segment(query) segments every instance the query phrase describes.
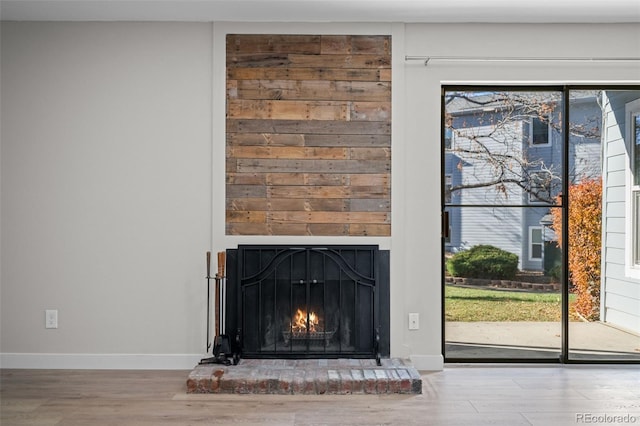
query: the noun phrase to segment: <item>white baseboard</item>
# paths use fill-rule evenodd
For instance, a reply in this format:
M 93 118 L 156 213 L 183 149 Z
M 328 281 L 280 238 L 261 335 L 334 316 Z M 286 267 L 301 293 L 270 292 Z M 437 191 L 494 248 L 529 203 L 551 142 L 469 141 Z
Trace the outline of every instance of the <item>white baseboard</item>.
M 413 365 L 417 370 L 422 371 L 439 371 L 443 370 L 444 366 L 444 359 L 442 355 L 411 355 L 410 359 Z
M 192 370 L 205 355 L 199 354 L 77 354 L 13 353 L 0 353 L 0 369 L 65 369 L 128 370 Z M 413 355 L 409 357 L 413 365 L 418 371 L 439 371 L 444 369 L 444 361 L 442 355 Z
M 0 353 L 0 368 L 5 369 L 102 369 L 113 370 L 117 369 L 128 370 L 192 370 L 204 356 L 200 354 L 85 354 L 33 353 Z

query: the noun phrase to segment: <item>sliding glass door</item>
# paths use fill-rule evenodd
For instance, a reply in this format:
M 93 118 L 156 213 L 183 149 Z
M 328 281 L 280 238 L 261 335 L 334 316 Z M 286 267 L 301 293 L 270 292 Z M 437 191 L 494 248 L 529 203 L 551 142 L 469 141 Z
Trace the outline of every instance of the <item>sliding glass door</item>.
M 634 232 L 638 227 L 638 205 L 633 198 L 639 176 L 638 161 L 639 132 L 636 123 L 640 108 L 640 88 L 615 88 L 577 89 L 568 92 L 570 102 L 569 117 L 577 134 L 585 133 L 602 142 L 597 146 L 591 146 L 582 138 L 570 138 L 569 145 L 570 156 L 580 159 L 569 172 L 568 202 L 568 290 L 573 299 L 568 308 L 567 355 L 569 361 L 602 361 L 623 362 L 640 361 L 640 263 L 634 257 L 634 245 L 638 239 Z M 600 109 L 600 116 L 588 112 L 587 101 L 595 99 Z M 599 158 L 599 162 L 581 160 L 585 158 Z M 593 123 L 580 127 L 579 123 Z
M 450 361 L 552 361 L 578 359 L 619 359 L 640 359 L 639 330 L 634 330 L 633 320 L 640 322 L 640 280 L 627 282 L 625 286 L 607 284 L 607 277 L 600 274 L 601 266 L 610 266 L 603 259 L 603 207 L 611 217 L 621 206 L 607 210 L 602 194 L 610 188 L 609 197 L 622 196 L 615 175 L 607 179 L 603 172 L 620 173 L 620 165 L 614 157 L 621 154 L 620 147 L 611 146 L 614 152 L 606 151 L 605 135 L 607 91 L 595 88 L 570 89 L 566 87 L 452 87 L 444 87 L 442 102 L 442 168 L 444 357 Z M 625 329 L 627 338 L 620 334 L 622 328 L 601 319 L 605 315 L 610 318 L 622 316 L 631 326 Z M 623 90 L 627 97 L 610 106 L 613 114 L 619 104 L 636 96 L 638 92 Z M 608 311 L 607 301 L 621 305 L 628 315 Z M 624 255 L 613 250 L 608 255 L 613 258 Z M 619 237 L 611 235 L 611 245 Z
M 562 90 L 488 88 L 484 89 L 452 88 L 445 91 L 443 101 L 445 128 L 443 167 L 445 178 L 443 213 L 447 224 L 444 246 L 444 267 L 445 357 L 455 359 L 516 359 L 557 360 L 561 352 L 562 321 L 561 260 L 560 250 L 554 250 L 555 232 L 553 219 L 562 208 L 562 200 L 557 197 L 562 192 L 564 156 L 561 119 L 563 108 Z

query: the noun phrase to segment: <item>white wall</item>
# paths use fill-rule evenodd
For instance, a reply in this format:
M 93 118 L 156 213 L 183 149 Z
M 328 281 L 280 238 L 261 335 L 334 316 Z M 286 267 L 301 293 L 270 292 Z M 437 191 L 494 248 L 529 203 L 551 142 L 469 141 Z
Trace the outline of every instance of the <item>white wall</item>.
M 93 367 L 150 367 L 139 354 L 163 355 L 164 367 L 194 366 L 205 346 L 205 253 L 209 246 L 211 231 L 211 98 L 212 24 L 52 23 L 2 23 L 2 273 L 1 338 L 2 366 L 64 366 L 73 365 Z M 44 328 L 44 309 L 59 310 L 59 328 L 51 331 Z M 43 354 L 76 354 L 73 358 Z
M 640 51 L 638 25 L 549 25 L 255 24 L 2 23 L 2 335 L 1 340 L 2 366 L 86 366 L 121 366 L 192 367 L 204 348 L 204 253 L 251 242 L 374 243 L 391 250 L 391 356 L 410 356 L 419 369 L 441 369 L 440 162 L 440 88 L 442 82 L 513 82 L 640 81 L 639 63 L 457 63 L 404 61 L 405 55 L 574 56 L 631 56 Z M 392 238 L 285 238 L 224 236 L 224 35 L 229 32 L 244 33 L 392 34 L 393 39 Z M 44 309 L 60 310 L 60 329 L 44 330 Z M 419 312 L 421 330 L 407 331 L 407 313 Z

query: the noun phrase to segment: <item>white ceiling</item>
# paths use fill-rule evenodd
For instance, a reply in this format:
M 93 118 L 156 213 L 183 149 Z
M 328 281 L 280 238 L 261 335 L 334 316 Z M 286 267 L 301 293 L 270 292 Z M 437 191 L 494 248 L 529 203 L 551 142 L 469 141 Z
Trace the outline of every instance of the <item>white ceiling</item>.
M 2 20 L 105 21 L 123 20 L 130 21 L 239 21 L 274 22 L 484 22 L 509 23 L 594 23 L 629 22 L 640 23 L 640 0 L 330 0 L 326 1 L 316 0 L 0 0 L 0 16 Z

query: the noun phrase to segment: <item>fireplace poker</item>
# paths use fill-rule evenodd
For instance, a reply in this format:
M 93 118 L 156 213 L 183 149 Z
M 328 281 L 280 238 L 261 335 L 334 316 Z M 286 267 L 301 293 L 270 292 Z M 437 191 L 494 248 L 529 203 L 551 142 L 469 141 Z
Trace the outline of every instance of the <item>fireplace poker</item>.
M 206 275 L 207 283 L 207 312 L 206 335 L 206 350 L 207 354 L 211 347 L 210 336 L 210 281 L 211 277 L 210 274 L 210 270 L 211 252 L 207 250 L 206 257 L 206 263 L 207 277 Z
M 215 318 L 214 322 L 215 328 L 215 336 L 214 345 L 219 341 L 219 337 L 221 334 L 220 320 L 221 314 L 221 285 L 224 278 L 224 272 L 225 252 L 218 252 L 217 255 L 218 267 L 217 272 L 215 276 L 215 298 L 214 302 L 215 310 Z
M 215 304 L 214 320 L 215 336 L 213 344 L 213 356 L 201 360 L 199 364 L 220 364 L 229 365 L 232 363 L 227 357 L 232 356 L 231 347 L 228 336 L 221 334 L 220 326 L 221 304 L 220 292 L 222 280 L 224 279 L 224 273 L 226 257 L 226 252 L 218 252 L 218 271 L 214 277 L 215 287 L 214 306 Z M 208 270 L 207 278 L 209 287 L 210 274 Z M 209 312 L 209 293 L 208 291 L 208 314 Z M 210 344 L 208 339 L 207 350 L 209 350 Z M 208 316 L 207 327 L 209 327 L 209 314 Z M 208 252 L 208 261 L 210 258 L 210 253 Z M 209 331 L 207 335 L 209 340 Z

